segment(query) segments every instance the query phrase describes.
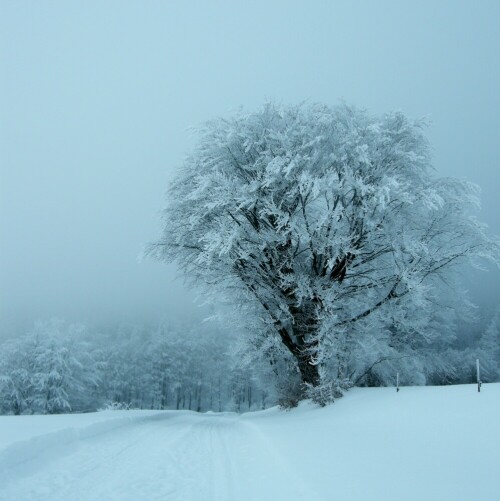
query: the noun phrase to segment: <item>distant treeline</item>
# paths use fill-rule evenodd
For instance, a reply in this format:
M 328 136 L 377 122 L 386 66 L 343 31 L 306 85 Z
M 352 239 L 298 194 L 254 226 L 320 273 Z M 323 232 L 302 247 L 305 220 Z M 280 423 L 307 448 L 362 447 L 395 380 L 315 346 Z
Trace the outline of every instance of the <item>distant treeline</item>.
M 82 325 L 69 325 L 59 320 L 37 323 L 31 332 L 20 338 L 9 340 L 0 345 L 0 413 L 15 414 L 83 412 L 109 408 L 188 409 L 195 411 L 244 411 L 261 409 L 279 404 L 288 405 L 281 397 L 290 395 L 290 385 L 300 382 L 287 356 L 278 343 L 259 344 L 254 338 L 251 343 L 241 344 L 238 338 L 208 322 L 195 326 L 163 325 L 153 330 L 135 327 L 119 328 L 109 333 L 91 332 Z M 498 313 L 481 335 L 467 346 L 430 347 L 424 350 L 381 352 L 376 349 L 349 349 L 338 353 L 321 367 L 340 382 L 338 387 L 393 385 L 399 371 L 401 384 L 447 384 L 475 382 L 475 359 L 480 358 L 483 382 L 498 381 L 500 363 Z

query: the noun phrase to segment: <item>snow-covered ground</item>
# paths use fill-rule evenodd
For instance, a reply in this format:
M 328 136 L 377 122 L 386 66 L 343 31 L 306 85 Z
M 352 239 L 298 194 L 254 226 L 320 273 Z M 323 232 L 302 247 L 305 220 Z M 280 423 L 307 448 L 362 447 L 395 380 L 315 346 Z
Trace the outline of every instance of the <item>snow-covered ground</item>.
M 479 395 L 473 386 L 403 388 L 398 394 L 393 388 L 355 389 L 331 406 L 320 410 L 306 403 L 288 413 L 276 409 L 246 414 L 199 414 L 183 411 L 115 411 L 80 415 L 0 417 L 0 497 L 1 501 L 70 500 L 156 500 L 277 501 L 284 500 L 389 501 L 452 501 L 468 500 L 499 501 L 500 495 L 500 384 L 488 384 Z

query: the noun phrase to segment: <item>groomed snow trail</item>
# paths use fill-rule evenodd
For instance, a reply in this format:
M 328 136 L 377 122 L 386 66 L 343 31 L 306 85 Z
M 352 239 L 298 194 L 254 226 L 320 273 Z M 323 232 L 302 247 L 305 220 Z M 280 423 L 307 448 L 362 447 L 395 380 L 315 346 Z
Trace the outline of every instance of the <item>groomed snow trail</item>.
M 500 384 L 488 384 L 478 393 L 475 385 L 402 388 L 398 394 L 394 388 L 353 389 L 332 405 L 321 409 L 305 402 L 288 413 L 275 409 L 238 415 L 233 413 L 201 414 L 185 411 L 122 411 L 52 416 L 0 416 L 0 501 L 143 501 L 430 501 L 498 501 L 500 497 L 498 477 L 500 464 Z
M 220 501 L 280 499 L 316 501 L 320 499 L 315 493 L 287 470 L 288 462 L 268 444 L 256 426 L 233 414 L 204 414 L 166 412 L 129 420 L 124 424 L 116 420 L 117 429 L 104 426 L 101 432 L 98 425 L 93 433 L 86 433 L 85 428 L 77 434 L 65 432 L 55 433 L 39 446 L 35 457 L 23 456 L 22 448 L 15 461 L 0 458 L 0 499 L 25 501 L 58 500 L 153 500 Z M 25 451 L 29 451 L 31 440 L 25 444 Z

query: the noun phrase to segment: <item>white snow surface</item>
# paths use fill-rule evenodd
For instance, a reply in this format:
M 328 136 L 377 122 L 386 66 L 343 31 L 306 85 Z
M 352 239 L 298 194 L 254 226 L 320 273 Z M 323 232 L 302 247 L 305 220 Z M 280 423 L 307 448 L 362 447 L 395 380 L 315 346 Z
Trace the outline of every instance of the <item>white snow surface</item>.
M 498 501 L 500 497 L 500 384 L 487 384 L 479 394 L 474 385 L 439 387 L 405 387 L 398 393 L 392 388 L 354 389 L 330 406 L 320 409 L 306 402 L 288 412 L 273 409 L 239 415 L 232 413 L 197 413 L 186 411 L 113 411 L 77 415 L 0 417 L 0 501 L 45 500 L 107 500 L 258 501 L 273 500 L 400 501 L 465 500 Z

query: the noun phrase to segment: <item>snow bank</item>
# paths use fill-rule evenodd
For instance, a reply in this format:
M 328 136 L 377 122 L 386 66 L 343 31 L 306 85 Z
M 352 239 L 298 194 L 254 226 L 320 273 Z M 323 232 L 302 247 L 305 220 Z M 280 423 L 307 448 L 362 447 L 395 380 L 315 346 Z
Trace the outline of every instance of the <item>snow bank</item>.
M 157 413 L 147 413 L 143 415 L 135 413 L 131 414 L 124 411 L 73 415 L 41 416 L 19 416 L 1 417 L 8 423 L 3 423 L 0 444 L 0 481 L 7 471 L 21 463 L 43 457 L 46 461 L 50 457 L 54 457 L 71 452 L 78 441 L 94 437 L 107 432 L 117 430 L 125 426 L 134 424 L 141 420 L 154 418 Z M 23 440 L 23 436 L 28 438 Z
M 268 436 L 272 437 L 273 445 L 284 456 L 290 458 L 305 458 L 298 468 L 313 486 L 318 486 L 325 499 L 350 500 L 422 500 L 451 501 L 476 499 L 496 501 L 500 499 L 499 477 L 500 467 L 500 384 L 487 384 L 479 394 L 474 384 L 442 387 L 406 387 L 397 394 L 394 388 L 354 389 L 332 406 L 320 409 L 304 404 L 292 412 L 283 414 L 263 413 L 250 419 Z

